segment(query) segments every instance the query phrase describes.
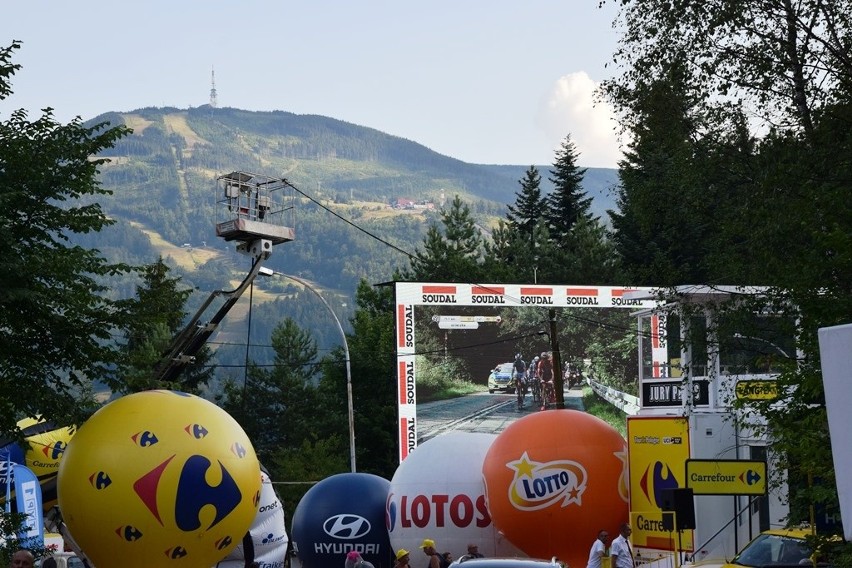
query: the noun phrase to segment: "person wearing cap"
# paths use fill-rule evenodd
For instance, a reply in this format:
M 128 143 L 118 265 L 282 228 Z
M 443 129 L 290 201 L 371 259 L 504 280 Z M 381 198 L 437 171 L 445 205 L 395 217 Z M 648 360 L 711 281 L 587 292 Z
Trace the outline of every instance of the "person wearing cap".
M 355 551 L 351 551 L 347 553 L 345 561 L 345 568 L 374 568 L 373 564 L 364 560 L 361 556 L 359 552 Z
M 410 560 L 409 551 L 403 549 L 399 549 L 396 553 L 396 561 L 393 568 L 410 568 Z
M 421 544 L 420 547 L 429 558 L 429 563 L 426 568 L 443 568 L 443 564 L 440 555 L 436 549 L 435 541 L 431 539 L 424 539 Z

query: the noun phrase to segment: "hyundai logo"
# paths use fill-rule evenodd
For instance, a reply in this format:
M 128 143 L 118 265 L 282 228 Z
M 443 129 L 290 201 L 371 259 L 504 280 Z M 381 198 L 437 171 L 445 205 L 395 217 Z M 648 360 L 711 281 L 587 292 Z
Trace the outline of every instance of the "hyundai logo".
M 323 524 L 323 529 L 330 537 L 347 540 L 358 539 L 369 533 L 371 529 L 371 525 L 368 520 L 360 516 L 352 514 L 340 514 L 328 518 Z

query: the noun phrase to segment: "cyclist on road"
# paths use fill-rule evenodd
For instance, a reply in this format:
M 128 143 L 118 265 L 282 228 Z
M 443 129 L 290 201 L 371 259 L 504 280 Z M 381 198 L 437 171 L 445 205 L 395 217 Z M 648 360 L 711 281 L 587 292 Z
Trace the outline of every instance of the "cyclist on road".
M 520 353 L 515 355 L 515 359 L 513 365 L 513 378 L 517 396 L 518 410 L 523 409 L 526 387 L 526 363 L 524 362 Z
M 550 403 L 555 403 L 554 372 L 553 365 L 548 352 L 542 352 L 538 365 L 538 375 L 542 384 L 542 403 L 541 410 L 545 410 Z
M 541 400 L 541 385 L 538 373 L 538 365 L 540 358 L 537 354 L 529 364 L 527 374 L 527 381 L 531 388 L 533 404 L 538 404 Z

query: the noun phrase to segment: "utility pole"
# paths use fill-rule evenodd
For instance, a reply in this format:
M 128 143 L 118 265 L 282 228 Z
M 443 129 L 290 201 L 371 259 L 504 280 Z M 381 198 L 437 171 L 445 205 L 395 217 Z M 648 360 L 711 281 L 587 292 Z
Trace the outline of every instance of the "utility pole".
M 557 334 L 556 317 L 556 310 L 552 308 L 549 311 L 549 326 L 550 332 L 551 350 L 553 354 L 553 361 L 554 383 L 556 399 L 556 409 L 565 409 L 563 387 L 564 389 L 563 378 L 562 363 Z

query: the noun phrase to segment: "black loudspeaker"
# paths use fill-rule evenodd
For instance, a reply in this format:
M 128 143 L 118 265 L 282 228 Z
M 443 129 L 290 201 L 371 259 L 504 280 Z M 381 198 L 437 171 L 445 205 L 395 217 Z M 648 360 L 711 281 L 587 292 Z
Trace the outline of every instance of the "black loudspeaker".
M 663 511 L 662 516 L 662 530 L 666 532 L 674 532 L 674 512 L 668 511 Z
M 661 510 L 675 513 L 675 527 L 678 531 L 682 530 L 695 529 L 695 520 L 693 490 L 690 488 L 665 489 L 661 494 L 662 500 Z M 664 513 L 663 518 L 664 529 L 668 530 L 666 526 L 668 522 Z

